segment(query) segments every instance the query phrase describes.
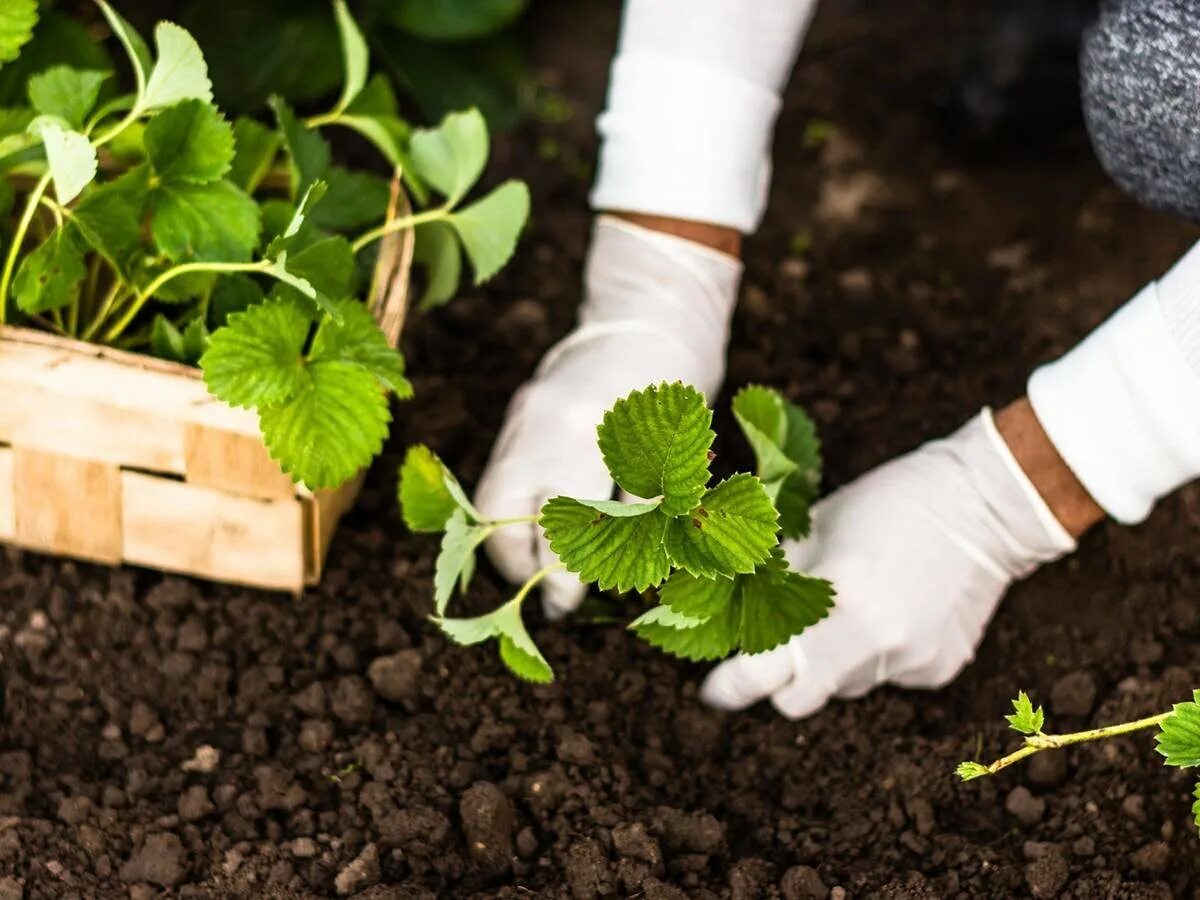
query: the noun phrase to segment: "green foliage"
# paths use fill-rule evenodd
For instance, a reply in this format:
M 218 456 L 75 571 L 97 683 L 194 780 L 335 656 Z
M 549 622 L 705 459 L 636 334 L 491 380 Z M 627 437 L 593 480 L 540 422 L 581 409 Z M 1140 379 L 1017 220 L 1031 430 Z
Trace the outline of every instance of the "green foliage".
M 955 774 L 964 782 L 974 780 L 992 774 L 986 765 L 972 761 L 964 761 L 957 766 Z
M 553 681 L 553 672 L 527 631 L 521 618 L 520 597 L 488 614 L 469 619 L 437 618 L 433 619 L 449 638 L 460 645 L 474 645 L 493 638 L 498 640 L 501 659 L 512 672 L 522 679 L 537 683 L 548 683 Z
M 93 70 L 79 70 L 66 65 L 58 65 L 45 70 L 29 80 L 27 90 L 30 104 L 37 113 L 62 120 L 70 128 L 76 130 L 82 129 L 98 98 L 101 87 L 110 76 L 108 72 Z
M 1162 724 L 1161 729 L 1157 736 L 1157 750 L 1165 759 L 1165 765 L 1181 767 L 1200 767 L 1200 691 L 1196 691 L 1191 701 L 1174 705 L 1172 714 Z
M 550 542 L 550 546 L 567 570 L 577 573 L 583 581 L 596 583 L 601 590 L 643 591 L 662 582 L 671 571 L 671 562 L 664 544 L 664 536 L 670 521 L 655 504 L 626 505 L 607 501 L 580 501 L 564 497 L 550 499 L 542 509 L 540 523 Z
M 56 229 L 49 238 L 24 258 L 13 284 L 13 291 L 20 309 L 27 313 L 36 314 L 63 308 L 74 301 L 79 285 L 86 273 L 82 248 L 71 226 L 65 225 Z
M 1030 697 L 1022 690 L 1012 702 L 1014 713 L 1005 717 L 1011 728 L 1020 733 L 1028 735 L 1038 734 L 1042 731 L 1044 724 L 1044 709 L 1040 706 L 1034 709 Z
M 21 49 L 32 37 L 34 28 L 38 20 L 38 0 L 7 0 L 0 9 L 0 64 L 16 59 Z
M 529 216 L 530 198 L 527 186 L 522 182 L 511 180 L 505 182 L 481 199 L 448 217 L 449 223 L 453 226 L 474 269 L 474 284 L 481 284 L 495 275 L 511 258 L 522 230 Z
M 455 477 L 439 458 L 425 445 L 417 444 L 409 448 L 402 466 L 398 486 L 398 499 L 405 524 L 412 532 L 443 532 L 451 516 L 458 510 L 473 522 L 479 522 L 482 518 L 472 505 Z
M 78 132 L 64 129 L 52 119 L 43 119 L 36 123 L 45 150 L 46 160 L 59 204 L 65 204 L 72 202 L 92 180 L 97 172 L 98 162 L 96 151 L 86 136 Z
M 409 33 L 435 41 L 443 41 L 479 38 L 493 33 L 509 24 L 524 10 L 527 0 L 408 0 L 395 5 L 392 20 Z
M 230 170 L 234 156 L 234 131 L 214 107 L 199 100 L 185 100 L 158 113 L 147 124 L 144 135 L 144 144 L 147 158 L 158 177 L 166 181 L 206 184 L 221 178 Z

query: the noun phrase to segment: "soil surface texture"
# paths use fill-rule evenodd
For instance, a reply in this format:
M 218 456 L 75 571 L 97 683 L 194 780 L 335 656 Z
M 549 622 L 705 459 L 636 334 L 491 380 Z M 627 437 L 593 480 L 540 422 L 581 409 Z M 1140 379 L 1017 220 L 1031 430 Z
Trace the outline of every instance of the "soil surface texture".
M 297 599 L 132 570 L 110 570 L 10 550 L 0 553 L 0 899 L 86 897 L 637 898 L 1193 897 L 1200 886 L 1200 846 L 1189 813 L 1192 779 L 1163 767 L 1147 734 L 1049 755 L 990 780 L 961 785 L 951 775 L 960 759 L 994 756 L 1017 745 L 1000 718 L 1018 687 L 1044 701 L 1056 729 L 1072 729 L 1160 712 L 1199 685 L 1200 489 L 1184 489 L 1138 528 L 1098 527 L 1071 558 L 1041 571 L 1011 591 L 970 669 L 941 693 L 882 690 L 794 723 L 764 705 L 737 716 L 707 710 L 695 697 L 705 669 L 667 659 L 612 624 L 547 623 L 531 608 L 530 625 L 560 679 L 532 688 L 506 674 L 492 650 L 451 648 L 428 623 L 435 541 L 405 534 L 393 504 L 396 463 L 408 442 L 426 441 L 474 484 L 511 394 L 573 320 L 589 226 L 586 197 L 608 56 L 616 39 L 617 6 L 577 2 L 536 6 L 528 20 L 538 77 L 555 99 L 537 120 L 497 143 L 491 172 L 528 178 L 534 190 L 534 220 L 511 270 L 442 311 L 416 319 L 404 339 L 418 399 L 398 409 L 393 442 L 337 536 L 325 583 Z M 752 380 L 777 385 L 817 417 L 827 451 L 826 491 L 1020 393 L 1031 367 L 1064 351 L 1170 263 L 1198 234 L 1193 227 L 1136 207 L 1097 168 L 1078 120 L 1070 73 L 1041 85 L 1036 122 L 1013 109 L 1011 123 L 979 130 L 955 112 L 954 96 L 994 20 L 985 4 L 916 0 L 886 4 L 829 0 L 818 14 L 779 123 L 772 205 L 761 231 L 750 242 L 725 394 Z M 465 609 L 485 610 L 501 602 L 506 587 L 485 564 Z M 719 468 L 747 464 L 747 450 L 735 439 L 720 444 Z

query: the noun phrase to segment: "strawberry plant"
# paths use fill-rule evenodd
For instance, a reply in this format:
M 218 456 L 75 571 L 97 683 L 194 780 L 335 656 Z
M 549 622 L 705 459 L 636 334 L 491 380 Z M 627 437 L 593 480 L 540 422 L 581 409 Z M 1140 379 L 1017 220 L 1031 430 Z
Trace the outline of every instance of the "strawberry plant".
M 1171 710 L 1137 720 L 1079 732 L 1060 734 L 1046 732 L 1044 708 L 1035 706 L 1025 692 L 1020 692 L 1013 702 L 1014 713 L 1005 717 L 1011 729 L 1024 736 L 1022 747 L 990 764 L 968 761 L 960 764 L 955 772 L 964 782 L 993 775 L 1040 752 L 1059 749 L 1076 744 L 1107 739 L 1155 728 L 1156 751 L 1164 757 L 1164 765 L 1182 768 L 1200 768 L 1200 690 L 1194 692 L 1192 700 L 1175 704 Z M 1200 829 L 1200 781 L 1194 789 L 1195 802 L 1191 810 L 1196 824 Z
M 829 582 L 790 570 L 779 543 L 781 535 L 803 538 L 809 530 L 809 507 L 817 492 L 821 454 L 812 420 L 771 388 L 748 386 L 733 399 L 733 412 L 757 459 L 756 473 L 736 473 L 712 485 L 712 414 L 698 390 L 675 382 L 635 391 L 613 405 L 597 428 L 598 448 L 615 483 L 629 495 L 650 499 L 634 502 L 564 497 L 551 498 L 535 516 L 487 519 L 475 509 L 453 474 L 426 446 L 410 447 L 400 471 L 399 498 L 404 520 L 411 531 L 443 533 L 434 579 L 434 622 L 453 642 L 469 645 L 496 639 L 501 659 L 518 677 L 537 682 L 552 681 L 553 673 L 523 624 L 520 608 L 534 587 L 551 572 L 566 570 L 603 591 L 653 593 L 652 605 L 629 625 L 638 636 L 669 653 L 692 660 L 715 660 L 734 652 L 761 653 L 778 646 L 826 616 L 834 593 Z M 531 576 L 504 605 L 483 616 L 459 619 L 445 614 L 456 588 L 466 591 L 474 571 L 476 550 L 497 529 L 535 523 L 542 529 L 557 560 Z
M 387 392 L 403 399 L 411 394 L 402 356 L 390 345 L 361 296 L 373 297 L 372 262 L 381 238 L 404 229 L 415 229 L 416 259 L 425 269 L 424 308 L 444 303 L 457 291 L 465 253 L 478 285 L 506 264 L 529 212 L 528 189 L 518 181 L 505 182 L 478 199 L 467 199 L 487 164 L 489 140 L 485 121 L 474 109 L 449 115 L 435 128 L 413 128 L 401 118 L 388 81 L 370 74 L 366 41 L 342 0 L 332 3 L 344 64 L 342 89 L 335 103 L 322 113 L 301 118 L 280 98 L 273 99 L 271 123 L 243 117 L 230 124 L 214 105 L 205 57 L 189 32 L 170 22 L 158 23 L 153 49 L 110 5 L 96 1 L 128 60 L 133 90 L 119 92 L 112 72 L 56 65 L 28 77 L 28 105 L 0 111 L 0 215 L 12 219 L 0 259 L 0 323 L 16 321 L 69 337 L 141 351 L 200 367 L 211 394 L 234 406 L 256 410 L 266 446 L 287 474 L 313 488 L 332 488 L 354 475 L 381 449 L 390 418 Z M 326 132 L 339 132 L 374 149 L 389 168 L 402 173 L 407 192 L 421 207 L 389 218 L 389 182 L 375 174 L 334 165 Z M 37 0 L 9 0 L 0 7 L 0 64 L 16 57 L 38 22 Z

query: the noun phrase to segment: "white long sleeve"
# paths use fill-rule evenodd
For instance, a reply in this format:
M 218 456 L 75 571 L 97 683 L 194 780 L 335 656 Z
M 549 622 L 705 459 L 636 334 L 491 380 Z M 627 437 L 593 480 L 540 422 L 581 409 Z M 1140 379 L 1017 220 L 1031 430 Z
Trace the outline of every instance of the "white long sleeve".
M 728 226 L 748 233 L 756 228 L 765 205 L 770 177 L 770 148 L 782 90 L 817 2 L 812 0 L 627 0 L 618 52 L 611 69 L 607 105 L 597 124 L 602 140 L 597 179 L 591 198 L 593 208 L 655 214 Z

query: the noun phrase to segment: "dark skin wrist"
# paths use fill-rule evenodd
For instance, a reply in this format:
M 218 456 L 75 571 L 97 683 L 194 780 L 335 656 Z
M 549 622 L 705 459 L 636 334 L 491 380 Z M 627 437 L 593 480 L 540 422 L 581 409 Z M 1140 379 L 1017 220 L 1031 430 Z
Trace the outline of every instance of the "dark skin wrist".
M 741 259 L 742 235 L 737 230 L 713 224 L 661 216 L 638 213 L 617 211 L 609 211 L 609 214 L 643 227 L 686 239 L 734 257 Z

